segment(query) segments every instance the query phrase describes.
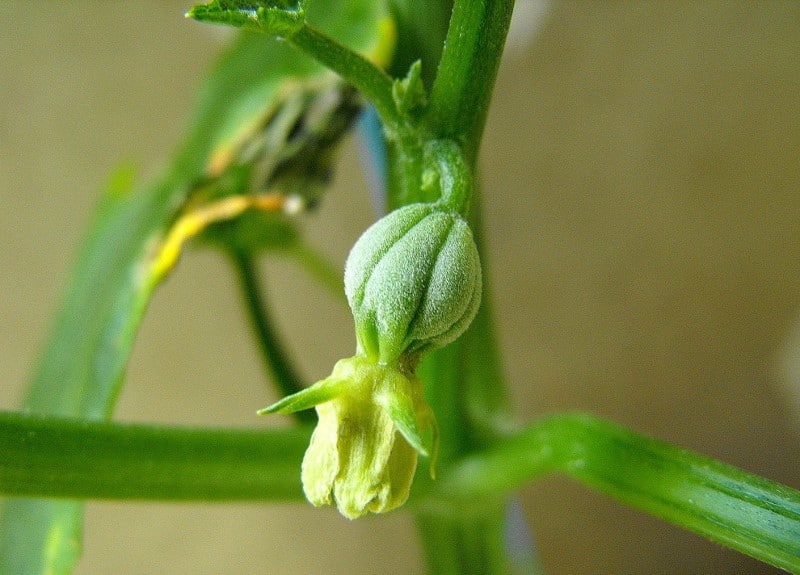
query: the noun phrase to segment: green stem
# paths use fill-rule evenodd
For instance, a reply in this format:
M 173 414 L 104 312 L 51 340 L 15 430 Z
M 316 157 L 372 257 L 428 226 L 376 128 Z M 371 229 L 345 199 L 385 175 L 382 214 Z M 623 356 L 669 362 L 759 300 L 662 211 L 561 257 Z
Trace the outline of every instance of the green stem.
M 358 89 L 375 107 L 386 129 L 392 134 L 409 129 L 404 127 L 404 122 L 398 111 L 392 95 L 392 80 L 390 76 L 362 56 L 306 24 L 287 38 L 292 44 L 335 72 Z
M 431 94 L 428 122 L 437 136 L 456 140 L 462 143 L 469 163 L 473 164 L 477 154 L 515 0 L 455 0 L 445 45 Z
M 510 574 L 512 570 L 505 552 L 505 544 L 504 540 L 506 503 L 503 499 L 491 498 L 489 504 L 482 502 L 480 512 L 462 512 L 453 514 L 419 513 L 415 516 L 424 549 L 429 573 L 437 575 L 497 575 Z
M 473 189 L 471 168 L 465 163 L 463 155 L 458 145 L 450 140 L 434 140 L 427 143 L 425 153 L 429 162 L 435 166 L 439 176 L 439 185 L 441 189 L 441 196 L 439 201 L 449 209 L 457 212 L 466 217 L 469 213 L 469 206 Z
M 292 246 L 288 252 L 291 257 L 316 280 L 325 287 L 345 305 L 347 305 L 347 301 L 344 294 L 343 277 L 343 273 L 341 267 L 333 264 L 321 254 L 304 242 L 300 241 Z
M 423 2 L 416 0 L 390 0 L 391 11 L 397 30 L 397 41 L 393 58 L 389 71 L 394 77 L 403 77 L 414 62 L 422 61 L 422 78 L 427 86 L 432 86 L 435 76 L 436 64 L 440 59 L 449 20 L 452 10 L 452 0 L 427 0 Z
M 251 255 L 240 249 L 233 248 L 229 250 L 241 284 L 243 297 L 253 329 L 256 333 L 263 361 L 274 382 L 283 396 L 291 395 L 303 389 L 302 378 L 297 374 L 272 326 L 258 278 L 256 265 Z M 294 416 L 301 422 L 312 423 L 317 420 L 312 412 L 299 412 Z
M 440 497 L 460 501 L 474 501 L 503 492 L 510 492 L 547 472 L 558 471 L 610 495 L 629 505 L 763 561 L 793 572 L 800 572 L 800 492 L 700 455 L 645 436 L 593 416 L 581 414 L 562 414 L 545 419 L 487 449 L 464 458 L 442 473 L 442 480 L 435 484 L 431 496 L 441 505 Z
M 429 197 L 423 193 L 422 175 L 425 164 L 423 159 L 424 151 L 419 139 L 415 135 L 400 132 L 398 139 L 387 139 L 387 151 L 388 183 L 387 187 L 388 197 L 388 207 L 390 211 L 411 203 L 437 201 L 435 196 Z
M 467 332 L 457 341 L 425 358 L 420 366 L 419 375 L 426 384 L 426 398 L 435 410 L 441 434 L 440 460 L 445 473 L 451 463 L 495 440 L 501 428 L 507 425 L 506 386 L 495 341 L 489 294 L 489 277 L 485 272 L 483 301 L 477 316 Z M 506 554 L 504 530 L 507 506 L 503 497 L 487 496 L 467 502 L 459 501 L 458 505 L 421 505 L 415 515 L 421 534 L 421 542 L 432 573 L 444 573 L 456 575 L 477 573 L 498 574 L 515 572 L 510 563 L 515 559 Z M 480 208 L 480 189 L 475 189 L 470 218 L 479 249 L 483 253 Z M 441 479 L 430 483 L 423 475 L 416 478 L 419 491 L 423 493 L 426 485 L 437 490 Z M 466 545 L 470 546 L 467 560 Z
M 256 500 L 303 500 L 298 471 L 311 429 L 304 427 L 258 431 L 242 430 L 203 430 L 92 422 L 61 418 L 0 412 L 0 491 L 3 495 L 49 497 L 155 500 L 209 501 Z
M 462 384 L 464 388 L 462 402 L 464 411 L 470 423 L 470 443 L 473 448 L 484 447 L 516 425 L 512 419 L 508 386 L 496 333 L 491 268 L 485 241 L 486 235 L 483 218 L 483 191 L 480 178 L 475 176 L 471 202 L 470 224 L 479 250 L 483 272 L 483 289 L 481 305 L 472 325 L 463 338 L 463 351 L 464 363 Z

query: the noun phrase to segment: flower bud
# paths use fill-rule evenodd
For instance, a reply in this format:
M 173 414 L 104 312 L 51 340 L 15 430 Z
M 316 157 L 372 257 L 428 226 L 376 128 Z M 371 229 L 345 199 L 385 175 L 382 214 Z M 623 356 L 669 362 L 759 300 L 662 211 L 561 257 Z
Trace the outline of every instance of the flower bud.
M 437 204 L 412 204 L 392 212 L 368 228 L 352 248 L 345 267 L 345 292 L 355 319 L 359 352 L 382 364 L 395 365 L 401 357 L 417 356 L 425 351 L 451 343 L 466 330 L 477 312 L 481 296 L 481 271 L 478 252 L 468 225 L 456 212 L 442 210 Z
M 424 400 L 422 383 L 413 371 L 421 353 L 450 343 L 465 331 L 477 312 L 481 296 L 481 270 L 477 249 L 468 225 L 456 211 L 446 209 L 443 204 L 413 204 L 394 211 L 371 226 L 356 242 L 345 265 L 345 291 L 355 319 L 358 349 L 355 357 L 340 360 L 327 378 L 264 409 L 259 413 L 291 413 L 315 406 L 319 419 L 304 458 L 301 476 L 306 498 L 316 506 L 335 503 L 342 514 L 352 519 L 369 512 L 382 513 L 402 505 L 408 497 L 419 454 L 429 457 L 432 476 L 438 443 L 435 416 Z

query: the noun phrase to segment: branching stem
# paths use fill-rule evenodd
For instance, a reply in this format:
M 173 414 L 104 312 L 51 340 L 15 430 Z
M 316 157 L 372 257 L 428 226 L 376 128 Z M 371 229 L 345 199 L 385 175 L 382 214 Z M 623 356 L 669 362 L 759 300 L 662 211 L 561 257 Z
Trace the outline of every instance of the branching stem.
M 390 76 L 364 57 L 310 26 L 306 24 L 288 38 L 289 42 L 333 71 L 357 88 L 375 107 L 386 129 L 392 134 L 404 129 L 404 122 L 397 109 L 392 94 L 392 80 Z
M 559 472 L 618 499 L 624 503 L 716 541 L 760 560 L 795 573 L 800 572 L 800 492 L 684 449 L 656 440 L 594 416 L 566 413 L 546 418 L 482 451 L 466 457 L 454 464 L 433 487 L 432 499 L 442 506 L 441 496 L 463 502 L 476 501 L 505 492 L 510 492 L 545 473 Z

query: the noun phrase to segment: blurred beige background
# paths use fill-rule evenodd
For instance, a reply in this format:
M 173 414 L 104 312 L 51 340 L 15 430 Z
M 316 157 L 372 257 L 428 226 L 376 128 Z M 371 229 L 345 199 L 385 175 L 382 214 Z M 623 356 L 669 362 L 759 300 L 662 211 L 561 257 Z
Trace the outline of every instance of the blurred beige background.
M 491 275 L 500 338 L 520 420 L 567 408 L 589 410 L 799 488 L 800 472 L 800 2 L 553 2 L 535 38 L 508 48 L 483 148 Z M 43 338 L 95 199 L 108 173 L 122 160 L 135 160 L 151 175 L 180 136 L 195 86 L 220 47 L 221 32 L 183 20 L 184 2 L 2 2 L 0 11 L 0 227 L 4 248 L 0 253 L 0 409 L 14 409 Z M 88 505 L 85 552 L 78 573 L 217 573 L 328 574 L 422 573 L 423 569 L 410 519 L 400 511 L 383 519 L 348 522 L 332 511 L 297 505 L 184 505 L 93 503 Z M 270 401 L 230 274 L 218 253 L 197 251 L 184 258 L 176 274 L 158 294 L 141 331 L 117 414 L 120 420 L 211 425 L 264 426 L 253 412 Z M 521 495 L 547 570 L 551 574 L 769 573 L 776 571 L 645 516 L 558 476 L 527 487 Z M 353 350 L 352 326 L 346 309 L 286 262 L 270 261 L 263 268 L 282 327 L 309 380 L 325 375 L 334 361 Z M 354 142 L 347 142 L 336 186 L 305 228 L 319 247 L 338 263 L 372 217 Z

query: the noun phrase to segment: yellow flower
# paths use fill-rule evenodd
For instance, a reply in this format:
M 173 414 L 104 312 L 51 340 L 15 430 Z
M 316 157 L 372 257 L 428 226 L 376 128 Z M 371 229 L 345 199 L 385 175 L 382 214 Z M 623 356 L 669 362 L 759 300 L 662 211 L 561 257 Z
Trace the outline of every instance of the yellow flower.
M 422 396 L 422 383 L 416 376 L 403 373 L 399 369 L 378 364 L 362 355 L 338 361 L 328 378 L 265 409 L 262 413 L 290 413 L 312 407 L 316 408 L 319 420 L 304 458 L 302 468 L 302 483 L 307 499 L 315 506 L 335 504 L 343 516 L 353 519 L 370 512 L 383 513 L 402 505 L 407 499 L 417 464 L 418 453 L 430 457 L 432 472 L 437 440 L 434 415 Z

